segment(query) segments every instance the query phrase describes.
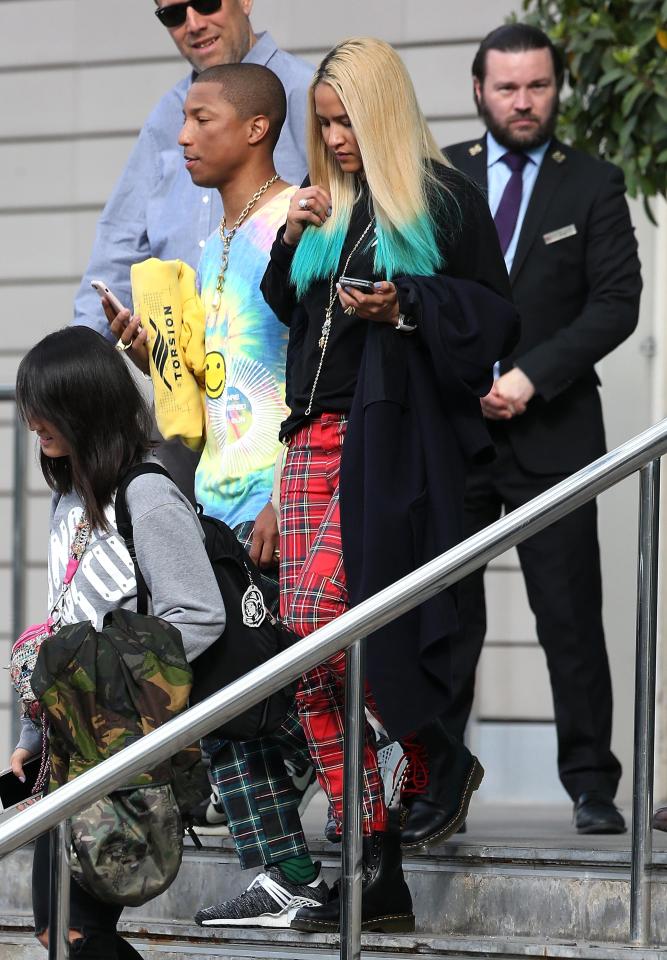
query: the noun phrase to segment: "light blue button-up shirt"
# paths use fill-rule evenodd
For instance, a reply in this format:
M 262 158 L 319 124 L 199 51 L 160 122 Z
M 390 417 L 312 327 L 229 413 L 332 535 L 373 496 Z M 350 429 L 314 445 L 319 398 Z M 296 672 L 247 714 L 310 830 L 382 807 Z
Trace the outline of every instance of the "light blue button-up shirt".
M 511 270 L 521 229 L 527 208 L 537 177 L 542 162 L 549 145 L 549 141 L 541 146 L 524 152 L 529 159 L 522 172 L 522 198 L 515 229 L 512 238 L 505 254 L 505 261 L 508 274 Z M 507 152 L 507 148 L 500 145 L 488 131 L 486 136 L 487 152 L 487 173 L 488 201 L 492 216 L 495 215 L 505 188 L 511 176 L 511 169 L 500 159 Z
M 86 324 L 108 335 L 108 325 L 97 294 L 90 286 L 91 279 L 103 279 L 124 305 L 131 307 L 130 266 L 151 257 L 183 260 L 195 268 L 207 238 L 217 226 L 222 215 L 222 206 L 218 190 L 195 187 L 184 164 L 182 147 L 177 142 L 183 123 L 183 104 L 193 79 L 189 74 L 160 100 L 143 127 L 122 174 L 100 217 L 91 258 L 75 300 L 74 323 Z M 262 33 L 243 61 L 268 66 L 281 79 L 287 95 L 287 118 L 274 154 L 275 166 L 282 178 L 290 183 L 301 183 L 307 171 L 304 137 L 306 93 L 314 72 L 312 66 L 278 48 L 269 33 Z

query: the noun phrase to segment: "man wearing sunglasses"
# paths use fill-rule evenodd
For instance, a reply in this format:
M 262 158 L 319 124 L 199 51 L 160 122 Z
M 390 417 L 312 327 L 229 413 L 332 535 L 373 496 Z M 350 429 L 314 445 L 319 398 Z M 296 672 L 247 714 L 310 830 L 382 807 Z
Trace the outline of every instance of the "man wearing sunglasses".
M 108 324 L 90 280 L 101 277 L 125 306 L 131 307 L 130 265 L 148 258 L 181 259 L 196 268 L 205 241 L 221 220 L 222 208 L 218 191 L 195 187 L 182 161 L 182 152 L 177 143 L 183 120 L 183 105 L 194 76 L 210 66 L 243 61 L 265 65 L 279 77 L 287 94 L 287 119 L 274 154 L 276 169 L 285 182 L 300 183 L 306 172 L 304 135 L 306 92 L 314 68 L 279 48 L 267 32 L 255 34 L 249 20 L 253 0 L 156 0 L 155 16 L 169 32 L 181 55 L 192 65 L 192 72 L 164 95 L 146 121 L 125 168 L 99 220 L 92 255 L 75 300 L 74 322 L 90 326 L 108 336 Z M 189 494 L 194 467 L 185 470 L 184 491 Z M 167 456 L 169 468 L 179 477 L 179 466 Z

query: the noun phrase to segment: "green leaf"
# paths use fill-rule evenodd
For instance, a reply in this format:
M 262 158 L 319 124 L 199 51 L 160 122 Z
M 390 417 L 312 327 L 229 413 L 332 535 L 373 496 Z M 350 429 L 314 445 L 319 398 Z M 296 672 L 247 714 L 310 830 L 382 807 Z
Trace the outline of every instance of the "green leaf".
M 627 73 L 622 79 L 617 82 L 614 89 L 615 89 L 616 94 L 619 94 L 628 88 L 634 83 L 636 82 L 636 78 L 633 74 Z
M 619 134 L 619 146 L 623 149 L 627 146 L 634 131 L 637 123 L 637 115 L 635 114 L 634 116 L 630 117 L 628 121 L 624 124 Z
M 653 18 L 651 21 L 638 27 L 634 33 L 634 41 L 640 48 L 649 42 L 655 41 L 657 25 Z
M 620 67 L 615 67 L 602 75 L 598 82 L 598 87 L 602 88 L 612 83 L 622 77 L 626 77 L 626 70 Z
M 634 104 L 646 89 L 644 82 L 638 82 L 627 92 L 623 98 L 621 105 L 621 112 L 624 117 L 628 117 L 632 111 Z
M 661 151 L 656 158 L 656 164 L 663 164 L 667 163 L 667 148 Z
M 657 227 L 658 223 L 654 214 L 651 206 L 649 202 L 649 196 L 645 195 L 643 198 L 643 207 L 646 215 L 649 220 L 653 226 Z
M 652 157 L 652 150 L 650 145 L 648 143 L 642 147 L 637 156 L 637 160 L 639 168 L 642 173 L 646 173 L 648 167 Z

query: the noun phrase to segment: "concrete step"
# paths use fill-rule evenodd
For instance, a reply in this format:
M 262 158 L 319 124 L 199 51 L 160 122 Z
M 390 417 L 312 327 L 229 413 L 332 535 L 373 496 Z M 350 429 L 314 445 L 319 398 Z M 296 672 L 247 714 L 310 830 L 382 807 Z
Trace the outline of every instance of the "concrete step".
M 417 957 L 421 960 L 544 960 L 664 960 L 666 954 L 662 946 L 634 947 L 615 944 L 581 942 L 571 939 L 438 937 L 414 935 L 381 936 L 368 934 L 362 937 L 362 956 L 376 960 L 399 960 L 406 957 Z M 200 960 L 204 957 L 222 960 L 339 960 L 341 945 L 334 935 L 299 934 L 286 931 L 235 930 L 225 937 L 199 928 L 176 924 L 153 924 L 150 933 L 134 924 L 122 924 L 124 934 L 146 960 Z M 45 953 L 30 934 L 19 926 L 13 927 L 10 917 L 7 926 L 0 931 L 0 960 L 43 960 Z
M 408 938 L 368 938 L 368 950 L 411 953 L 427 956 L 594 956 L 601 959 L 639 955 L 635 948 L 626 948 L 629 928 L 630 834 L 619 837 L 578 837 L 571 827 L 568 810 L 542 811 L 529 810 L 483 811 L 478 808 L 472 815 L 468 832 L 426 852 L 407 855 L 403 864 L 415 905 L 418 935 Z M 194 957 L 211 948 L 219 956 L 328 956 L 332 940 L 279 931 L 234 931 L 233 938 L 190 925 L 198 908 L 237 895 L 247 886 L 254 872 L 240 872 L 231 841 L 207 837 L 205 850 L 187 849 L 182 870 L 169 892 L 142 907 L 124 911 L 123 920 L 131 932 L 148 934 L 161 957 L 167 948 L 182 957 L 191 943 Z M 4 882 L 0 888 L 0 918 L 13 918 L 15 934 L 24 936 L 30 923 L 30 850 L 18 851 L 2 863 Z M 667 838 L 656 833 L 653 878 L 653 942 L 667 942 Z M 326 877 L 333 880 L 339 869 L 339 848 L 317 839 L 311 841 L 312 854 L 323 861 Z M 271 954 L 280 942 L 288 953 Z M 651 950 L 646 956 L 666 955 Z

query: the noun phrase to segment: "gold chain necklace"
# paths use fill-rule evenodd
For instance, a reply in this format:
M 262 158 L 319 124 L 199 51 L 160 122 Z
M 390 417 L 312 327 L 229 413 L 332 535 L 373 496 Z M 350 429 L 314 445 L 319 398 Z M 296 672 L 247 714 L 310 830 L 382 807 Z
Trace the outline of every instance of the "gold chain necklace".
M 331 328 L 335 302 L 338 296 L 338 292 L 334 287 L 334 272 L 330 273 L 329 303 L 325 311 L 325 318 L 322 326 L 321 335 L 318 343 L 321 353 L 319 362 L 305 414 L 307 416 L 311 414 L 313 400 L 323 365 L 325 352 L 328 344 Z M 374 217 L 369 222 L 348 256 L 340 275 L 344 276 L 347 272 L 351 259 L 369 232 L 374 222 Z
M 280 177 L 277 173 L 269 179 L 255 192 L 241 212 L 230 230 L 226 234 L 226 220 L 224 212 L 220 222 L 219 231 L 223 247 L 221 257 L 221 263 L 216 285 L 216 290 L 212 302 L 213 309 L 218 310 L 222 301 L 225 273 L 228 266 L 231 241 L 242 224 L 256 203 L 264 194 Z

